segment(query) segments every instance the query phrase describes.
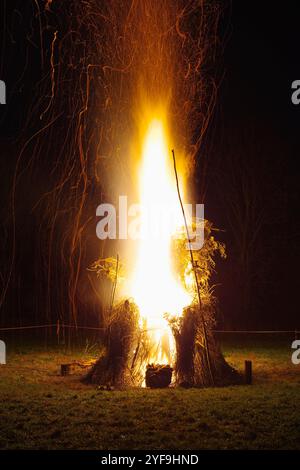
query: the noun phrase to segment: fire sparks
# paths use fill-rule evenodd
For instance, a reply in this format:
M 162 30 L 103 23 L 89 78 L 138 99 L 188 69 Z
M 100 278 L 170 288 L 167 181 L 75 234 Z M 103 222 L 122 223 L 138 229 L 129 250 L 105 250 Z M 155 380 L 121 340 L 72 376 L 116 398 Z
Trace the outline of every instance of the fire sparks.
M 2 302 L 7 294 L 11 282 L 13 298 L 15 290 L 12 273 L 18 247 L 23 247 L 22 231 L 18 227 L 15 215 L 19 200 L 23 203 L 23 192 L 17 188 L 23 177 L 30 178 L 32 169 L 39 171 L 38 179 L 43 182 L 32 196 L 32 208 L 39 223 L 36 268 L 40 274 L 37 278 L 35 310 L 36 317 L 43 311 L 47 321 L 69 323 L 73 326 L 79 324 L 81 319 L 87 323 L 104 311 L 109 297 L 106 283 L 97 284 L 85 273 L 92 260 L 114 256 L 122 247 L 96 240 L 94 231 L 95 221 L 91 216 L 98 204 L 116 201 L 122 193 L 135 198 L 136 180 L 131 178 L 136 167 L 135 156 L 143 157 L 138 181 L 143 189 L 140 193 L 141 199 L 151 192 L 157 200 L 163 191 L 175 202 L 176 196 L 170 151 L 173 146 L 184 151 L 186 165 L 191 173 L 212 112 L 217 90 L 215 78 L 210 72 L 218 43 L 216 34 L 219 15 L 218 0 L 151 0 L 135 1 L 131 0 L 58 2 L 47 0 L 43 7 L 34 1 L 35 15 L 29 34 L 40 37 L 41 75 L 27 120 L 28 129 L 25 133 L 15 171 L 12 194 L 13 240 L 9 261 L 11 266 L 5 275 Z M 122 291 L 123 297 L 133 296 L 150 325 L 167 326 L 162 317 L 165 310 L 176 314 L 185 303 L 186 294 L 173 274 L 169 256 L 169 241 L 142 241 L 136 253 L 131 253 L 131 247 L 123 250 L 130 255 L 129 272 L 133 261 L 135 271 L 125 282 L 132 281 L 133 288 Z M 131 152 L 132 141 L 141 143 L 140 136 L 136 134 L 136 123 L 145 108 L 152 114 L 138 131 L 143 131 L 144 150 Z M 148 132 L 155 134 L 151 123 L 154 118 L 161 127 L 161 144 L 153 143 L 155 152 L 151 150 L 153 139 Z M 168 121 L 149 105 L 168 102 Z M 200 201 L 205 191 L 204 176 L 197 188 Z M 161 159 L 149 159 L 154 166 L 152 170 L 146 162 L 148 154 L 161 155 Z M 206 174 L 206 153 L 201 156 L 202 175 Z M 162 270 L 164 255 L 168 251 L 168 265 Z M 166 121 L 172 130 L 172 139 L 168 138 Z M 36 126 L 38 131 L 31 139 L 27 138 Z M 105 325 L 109 318 L 100 317 Z M 25 165 L 25 156 L 31 164 Z M 53 279 L 58 281 L 53 289 Z M 33 137 L 35 144 L 30 146 Z M 160 172 L 161 167 L 167 172 Z M 45 170 L 49 177 L 44 177 Z
M 178 227 L 183 225 L 182 215 L 180 211 L 170 152 L 166 127 L 162 119 L 153 119 L 148 125 L 142 147 L 142 159 L 139 178 L 141 210 L 140 219 L 140 237 L 135 268 L 132 280 L 132 296 L 139 307 L 141 316 L 145 319 L 146 326 L 156 347 L 152 359 L 153 361 L 170 362 L 172 354 L 172 336 L 163 314 L 180 315 L 183 308 L 191 303 L 191 298 L 180 283 L 172 269 L 171 244 L 172 237 Z

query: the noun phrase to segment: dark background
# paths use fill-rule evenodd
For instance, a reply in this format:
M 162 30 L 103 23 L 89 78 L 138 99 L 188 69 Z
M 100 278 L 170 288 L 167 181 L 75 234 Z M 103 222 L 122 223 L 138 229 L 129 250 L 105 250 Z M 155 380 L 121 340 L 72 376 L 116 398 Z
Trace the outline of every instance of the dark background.
M 300 231 L 298 178 L 299 132 L 300 108 L 291 104 L 291 82 L 300 78 L 300 64 L 297 47 L 300 42 L 299 7 L 298 2 L 290 0 L 279 6 L 270 1 L 249 1 L 233 0 L 230 5 L 226 4 L 220 23 L 220 35 L 223 39 L 223 50 L 218 59 L 218 68 L 222 71 L 216 107 L 202 150 L 210 156 L 206 176 L 207 189 L 205 201 L 206 216 L 222 231 L 217 236 L 226 242 L 228 257 L 226 261 L 218 260 L 214 280 L 220 308 L 220 324 L 225 328 L 249 328 L 258 329 L 299 328 L 298 298 L 300 287 L 298 267 L 300 259 L 299 240 Z M 9 272 L 8 263 L 11 244 L 9 225 L 10 213 L 10 191 L 19 148 L 19 138 L 25 131 L 29 139 L 37 129 L 38 121 L 27 121 L 32 102 L 32 97 L 42 77 L 39 39 L 33 14 L 34 10 L 30 0 L 17 2 L 0 0 L 1 54 L 0 78 L 7 84 L 7 105 L 0 108 L 1 164 L 1 288 L 5 285 L 4 279 Z M 25 230 L 18 262 L 18 271 L 2 305 L 1 322 L 5 326 L 12 318 L 20 324 L 32 321 L 36 318 L 33 314 L 35 298 L 32 264 L 35 256 L 35 226 L 28 221 L 26 212 L 17 230 Z M 199 163 L 195 182 L 200 181 L 201 164 Z M 40 184 L 34 180 L 26 183 L 32 187 Z M 24 199 L 29 189 L 23 186 Z
M 218 275 L 215 282 L 221 282 L 218 292 L 221 307 L 227 326 L 253 328 L 292 328 L 299 325 L 298 293 L 299 289 L 299 132 L 300 108 L 291 104 L 291 84 L 300 74 L 300 65 L 297 47 L 300 38 L 299 9 L 297 2 L 289 1 L 282 7 L 271 1 L 258 2 L 232 1 L 230 12 L 224 18 L 223 26 L 229 29 L 223 56 L 224 77 L 219 88 L 219 95 L 213 121 L 208 138 L 212 144 L 212 163 L 208 177 L 209 185 L 206 201 L 206 213 L 218 226 L 226 230 L 224 237 L 227 246 L 228 260 L 218 263 Z

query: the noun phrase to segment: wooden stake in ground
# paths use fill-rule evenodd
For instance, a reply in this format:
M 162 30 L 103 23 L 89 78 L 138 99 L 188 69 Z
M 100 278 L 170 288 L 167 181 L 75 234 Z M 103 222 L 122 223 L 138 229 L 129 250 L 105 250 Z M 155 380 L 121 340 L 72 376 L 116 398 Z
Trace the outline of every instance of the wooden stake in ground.
M 245 384 L 250 385 L 252 384 L 252 361 L 246 360 L 245 361 Z

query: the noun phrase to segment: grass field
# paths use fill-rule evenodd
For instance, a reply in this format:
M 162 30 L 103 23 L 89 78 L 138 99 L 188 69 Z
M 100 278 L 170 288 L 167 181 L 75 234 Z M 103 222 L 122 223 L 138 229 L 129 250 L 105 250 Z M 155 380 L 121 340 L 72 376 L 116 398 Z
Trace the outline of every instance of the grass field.
M 8 353 L 7 365 L 0 367 L 0 449 L 147 449 L 151 450 L 170 449 L 300 449 L 300 366 L 294 366 L 291 362 L 291 342 L 287 340 L 276 341 L 239 338 L 238 343 L 232 339 L 222 342 L 224 352 L 229 362 L 242 371 L 245 358 L 253 361 L 254 385 L 207 389 L 168 389 L 160 390 L 138 389 L 126 391 L 100 391 L 96 387 L 83 385 L 79 382 L 81 371 L 67 377 L 59 376 L 59 364 L 77 359 L 88 360 L 92 356 L 79 350 L 69 354 L 54 348 L 50 350 L 18 348 Z

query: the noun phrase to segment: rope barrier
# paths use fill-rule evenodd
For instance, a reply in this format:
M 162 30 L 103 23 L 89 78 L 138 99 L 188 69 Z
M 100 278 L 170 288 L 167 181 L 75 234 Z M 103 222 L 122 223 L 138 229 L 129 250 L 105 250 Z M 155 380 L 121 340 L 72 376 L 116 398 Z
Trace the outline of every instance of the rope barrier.
M 242 333 L 249 334 L 275 334 L 279 333 L 288 334 L 294 333 L 292 334 L 300 334 L 300 331 L 294 330 L 212 330 L 216 333 L 235 333 L 244 334 Z
M 12 327 L 0 328 L 0 331 L 9 331 L 20 330 L 33 329 L 54 328 L 58 328 L 56 327 L 63 328 L 84 329 L 91 330 L 105 330 L 105 328 L 93 327 L 85 326 L 81 326 L 62 324 L 47 324 L 45 325 L 34 325 L 30 326 Z
M 55 324 L 36 325 L 13 327 L 8 327 L 0 328 L 0 331 L 10 331 L 23 330 L 34 329 L 55 328 L 64 328 L 89 330 L 93 330 L 98 331 L 105 330 L 105 328 L 96 327 L 88 326 L 80 326 L 64 324 L 57 323 Z M 241 334 L 300 334 L 300 330 L 213 330 L 214 333 L 228 333 L 232 334 L 236 333 Z M 152 328 L 148 331 L 156 329 Z

